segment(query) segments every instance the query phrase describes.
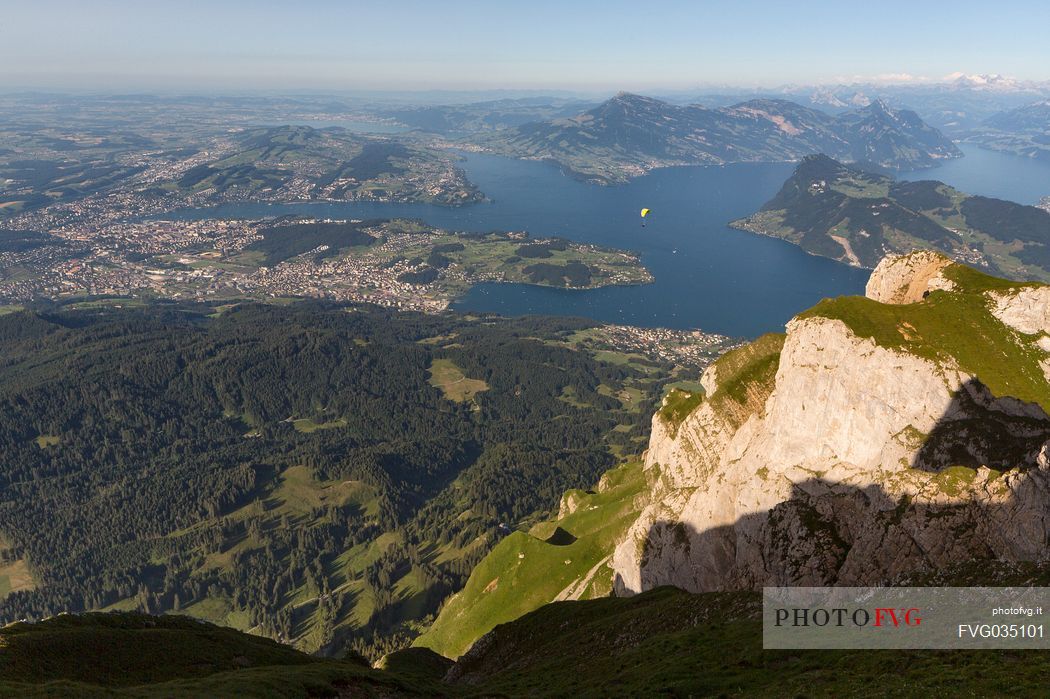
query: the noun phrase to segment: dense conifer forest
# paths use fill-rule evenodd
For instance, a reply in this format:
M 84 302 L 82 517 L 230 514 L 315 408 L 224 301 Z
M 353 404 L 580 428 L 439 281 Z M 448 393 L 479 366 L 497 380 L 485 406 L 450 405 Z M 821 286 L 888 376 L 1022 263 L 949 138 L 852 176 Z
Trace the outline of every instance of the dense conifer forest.
M 245 305 L 222 307 L 166 305 L 25 311 L 0 317 L 0 544 L 4 562 L 23 561 L 33 582 L 0 598 L 2 622 L 88 609 L 177 610 L 316 650 L 335 651 L 346 646 L 372 656 L 406 642 L 451 592 L 460 588 L 473 566 L 504 534 L 550 512 L 566 488 L 588 487 L 621 456 L 639 452 L 669 369 L 665 364 L 603 361 L 567 342 L 587 321 L 545 318 L 503 319 L 407 314 L 366 306 L 343 307 L 304 302 L 289 306 Z

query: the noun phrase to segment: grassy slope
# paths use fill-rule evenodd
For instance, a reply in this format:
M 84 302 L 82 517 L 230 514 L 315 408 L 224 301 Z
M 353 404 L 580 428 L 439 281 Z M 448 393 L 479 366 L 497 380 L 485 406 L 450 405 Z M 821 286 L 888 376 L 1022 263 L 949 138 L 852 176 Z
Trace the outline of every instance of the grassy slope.
M 748 344 L 725 353 L 714 364 L 718 387 L 712 396 L 705 396 L 700 392 L 691 392 L 680 389 L 672 389 L 658 414 L 671 428 L 675 432 L 683 421 L 706 400 L 710 401 L 716 409 L 724 414 L 736 425 L 742 424 L 747 415 L 754 413 L 761 405 L 772 390 L 785 335 L 781 333 L 769 333 Z
M 606 479 L 613 486 L 601 493 L 589 495 L 577 490 L 567 495 L 582 499 L 572 516 L 535 526 L 529 535 L 518 531 L 507 537 L 475 568 L 464 590 L 446 604 L 432 628 L 415 642 L 449 657 L 457 657 L 468 649 L 471 643 L 498 624 L 504 623 L 555 599 L 557 595 L 607 558 L 637 513 L 634 500 L 645 486 L 641 464 L 628 464 L 607 474 Z M 719 389 L 710 397 L 677 389 L 672 390 L 659 414 L 675 428 L 707 398 L 738 424 L 766 398 L 772 386 L 784 340 L 784 334 L 768 334 L 745 346 L 730 351 L 716 361 Z M 610 576 L 602 566 L 583 598 L 609 592 Z M 569 545 L 559 546 L 544 542 L 559 528 L 577 538 Z
M 985 291 L 1019 288 L 1023 285 L 994 278 L 960 265 L 952 265 L 945 274 L 958 284 L 958 289 L 952 292 L 936 291 L 921 303 L 905 305 L 886 305 L 861 297 L 842 297 L 824 300 L 800 317 L 826 317 L 842 320 L 857 335 L 874 339 L 880 346 L 902 350 L 928 359 L 956 361 L 963 370 L 976 376 L 997 396 L 1011 396 L 1040 405 L 1050 412 L 1050 390 L 1038 362 L 1046 355 L 1034 343 L 1038 338 L 1024 336 L 1003 324 L 990 313 Z
M 209 696 L 236 697 L 379 696 L 724 696 L 728 697 L 1043 696 L 1050 655 L 1040 651 L 770 651 L 761 649 L 760 598 L 757 593 L 711 593 L 694 595 L 670 588 L 659 588 L 631 598 L 610 598 L 550 604 L 496 629 L 487 648 L 459 664 L 459 679 L 450 684 L 439 681 L 449 667 L 447 661 L 417 649 L 392 655 L 380 671 L 350 661 L 318 660 L 265 640 L 181 618 L 155 618 L 136 614 L 59 617 L 37 625 L 17 625 L 0 630 L 0 696 Z M 1046 584 L 1048 572 L 1025 570 L 1022 575 L 1029 583 Z
M 5 680 L 38 683 L 61 679 L 107 685 L 130 685 L 206 675 L 253 665 L 293 665 L 313 662 L 310 657 L 266 639 L 240 634 L 234 631 L 182 617 L 150 617 L 139 614 L 115 614 L 61 615 L 39 624 L 12 624 L 0 630 L 3 676 Z
M 733 697 L 1036 696 L 1045 694 L 1045 677 L 1050 668 L 1050 654 L 1038 651 L 764 651 L 761 644 L 760 599 L 758 593 L 714 593 L 691 595 L 672 588 L 659 588 L 629 599 L 607 599 L 551 604 L 495 631 L 495 641 L 479 659 L 463 664 L 464 682 L 477 682 L 487 693 L 514 696 L 726 696 Z
M 275 642 L 182 617 L 152 617 L 136 613 L 60 616 L 38 624 L 13 624 L 0 630 L 0 696 L 237 696 L 280 697 L 332 695 L 341 684 L 359 688 L 361 697 L 393 692 L 433 694 L 433 689 L 423 690 L 417 683 L 370 670 L 365 666 L 351 661 L 318 660 Z
M 578 506 L 573 514 L 557 520 L 536 525 L 530 533 L 516 532 L 505 538 L 473 571 L 464 589 L 446 604 L 432 627 L 415 642 L 417 646 L 430 648 L 448 657 L 460 656 L 475 640 L 498 624 L 512 620 L 555 599 L 559 593 L 597 569 L 590 583 L 584 586 L 583 597 L 606 594 L 611 590 L 611 574 L 603 562 L 636 514 L 632 503 L 645 485 L 640 463 L 631 463 L 606 473 L 606 490 L 595 495 L 573 490 L 570 496 L 578 499 Z
M 4 562 L 0 562 L 0 602 L 10 593 L 22 590 L 33 590 L 36 584 L 27 561 L 23 558 L 15 558 L 11 554 L 12 545 L 6 536 L 0 531 L 0 554 L 4 555 Z
M 691 392 L 680 388 L 672 388 L 666 397 L 659 413 L 660 417 L 675 430 L 703 401 L 704 395 L 702 391 Z
M 0 601 L 12 592 L 24 590 L 31 590 L 35 588 L 35 583 L 27 562 L 23 558 L 0 566 Z
M 430 368 L 430 384 L 442 391 L 447 399 L 457 402 L 464 402 L 472 400 L 477 393 L 488 390 L 489 386 L 485 381 L 466 377 L 460 368 L 450 359 L 435 359 Z

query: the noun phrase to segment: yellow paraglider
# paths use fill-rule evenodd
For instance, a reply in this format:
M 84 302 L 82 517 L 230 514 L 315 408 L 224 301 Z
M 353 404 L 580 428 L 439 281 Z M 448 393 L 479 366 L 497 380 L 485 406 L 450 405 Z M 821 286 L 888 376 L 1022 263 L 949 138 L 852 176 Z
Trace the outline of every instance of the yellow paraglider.
M 650 209 L 646 208 L 642 208 L 640 214 L 640 215 L 642 219 L 642 226 L 645 227 L 645 219 L 646 217 L 649 213 Z

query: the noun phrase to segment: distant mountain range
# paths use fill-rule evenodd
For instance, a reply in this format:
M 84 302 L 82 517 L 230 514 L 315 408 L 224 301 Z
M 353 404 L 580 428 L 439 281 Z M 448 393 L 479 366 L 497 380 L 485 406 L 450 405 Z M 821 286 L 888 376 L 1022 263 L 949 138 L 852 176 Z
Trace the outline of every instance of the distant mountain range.
M 1050 100 L 1043 100 L 1014 109 L 992 117 L 984 122 L 990 127 L 1010 131 L 1039 131 L 1045 133 L 1050 131 Z
M 824 152 L 846 160 L 870 162 L 886 168 L 922 168 L 962 155 L 955 145 L 911 111 L 891 109 L 884 101 L 875 100 L 865 107 L 833 116 L 786 100 L 758 99 L 713 109 L 697 105 L 681 106 L 639 95 L 622 93 L 596 107 L 571 118 L 530 123 L 503 130 L 477 141 L 485 149 L 515 157 L 553 161 L 580 178 L 603 183 L 621 182 L 657 167 L 678 165 L 751 161 L 768 162 L 797 160 L 812 153 Z
M 678 104 L 702 104 L 712 108 L 732 105 L 744 101 L 762 98 L 784 99 L 824 111 L 835 113 L 866 106 L 876 99 L 881 99 L 894 108 L 907 108 L 915 111 L 924 121 L 949 135 L 962 135 L 966 130 L 979 127 L 986 119 L 1001 112 L 1019 107 L 1037 100 L 1050 98 L 1050 82 L 1022 81 L 996 74 L 972 75 L 957 73 L 936 82 L 904 79 L 897 81 L 861 81 L 838 84 L 814 85 L 788 85 L 773 89 L 726 89 L 667 96 L 668 101 Z
M 986 120 L 967 140 L 978 144 L 983 147 L 1041 160 L 1050 161 L 1050 99 L 1038 101 L 997 114 Z
M 595 101 L 587 102 L 577 99 L 570 100 L 554 97 L 541 98 L 502 99 L 466 104 L 434 105 L 407 105 L 378 110 L 376 114 L 386 119 L 391 119 L 411 129 L 438 134 L 458 136 L 468 134 L 488 132 L 541 120 L 570 117 L 593 105 Z
M 968 195 L 936 180 L 906 182 L 845 165 L 821 154 L 803 160 L 775 197 L 754 214 L 731 224 L 735 227 L 791 241 L 810 253 L 872 269 L 885 254 L 920 249 L 937 249 L 957 259 L 1015 279 L 1050 280 L 1050 213 L 1041 209 L 992 198 Z

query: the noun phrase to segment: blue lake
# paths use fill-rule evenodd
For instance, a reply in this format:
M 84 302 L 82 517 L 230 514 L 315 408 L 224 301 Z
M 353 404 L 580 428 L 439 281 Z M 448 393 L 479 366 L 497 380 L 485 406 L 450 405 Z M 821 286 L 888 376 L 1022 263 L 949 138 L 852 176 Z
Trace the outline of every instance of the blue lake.
M 667 168 L 620 186 L 602 187 L 577 182 L 550 165 L 468 153 L 462 167 L 492 201 L 459 208 L 414 204 L 351 203 L 237 204 L 178 212 L 176 218 L 275 216 L 290 213 L 349 218 L 412 217 L 446 229 L 467 231 L 526 230 L 535 236 L 559 235 L 574 240 L 638 251 L 657 280 L 651 285 L 579 291 L 525 285 L 488 283 L 477 285 L 454 306 L 460 310 L 494 312 L 506 315 L 534 314 L 577 315 L 613 323 L 703 330 L 741 336 L 752 336 L 781 329 L 789 318 L 827 296 L 862 293 L 869 272 L 810 255 L 785 242 L 728 228 L 726 222 L 751 213 L 774 195 L 794 167 L 789 163 Z M 1050 165 L 1020 178 L 1008 175 L 1032 163 L 1026 159 L 967 148 L 967 156 L 938 169 L 906 174 L 909 179 L 942 179 L 966 191 L 1031 203 L 1050 191 Z M 643 229 L 638 211 L 644 206 L 652 210 Z
M 935 169 L 903 173 L 898 177 L 910 180 L 935 179 L 946 183 L 964 192 L 1003 199 L 1030 205 L 1037 203 L 1042 197 L 1050 196 L 1050 163 L 989 150 L 966 144 L 959 145 L 966 157 L 950 161 Z

